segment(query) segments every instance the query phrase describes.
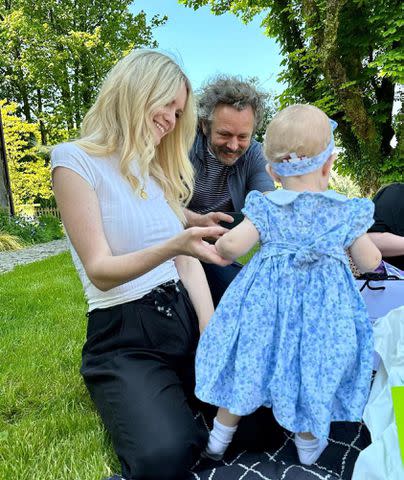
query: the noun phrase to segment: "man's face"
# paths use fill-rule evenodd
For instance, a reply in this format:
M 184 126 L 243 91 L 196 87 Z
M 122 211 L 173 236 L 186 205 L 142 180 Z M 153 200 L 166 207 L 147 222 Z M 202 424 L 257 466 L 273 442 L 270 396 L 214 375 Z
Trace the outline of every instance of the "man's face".
M 228 105 L 218 105 L 215 109 L 211 125 L 210 132 L 208 126 L 203 126 L 203 131 L 207 138 L 209 148 L 218 160 L 225 165 L 231 166 L 243 155 L 250 145 L 251 140 L 254 127 L 254 114 L 251 105 L 240 111 Z

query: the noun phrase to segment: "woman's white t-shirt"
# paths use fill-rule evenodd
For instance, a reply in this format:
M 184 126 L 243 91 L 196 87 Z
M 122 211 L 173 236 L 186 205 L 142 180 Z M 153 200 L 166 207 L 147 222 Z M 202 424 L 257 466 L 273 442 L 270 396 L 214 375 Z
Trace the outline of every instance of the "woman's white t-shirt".
M 58 167 L 64 167 L 72 170 L 81 176 L 94 190 L 98 198 L 104 233 L 113 255 L 121 255 L 137 251 L 163 242 L 181 232 L 183 228 L 181 223 L 167 202 L 159 185 L 150 177 L 144 181 L 144 189 L 147 193 L 147 199 L 140 198 L 120 172 L 118 156 L 98 157 L 89 155 L 73 143 L 65 143 L 54 148 L 51 157 L 52 170 Z M 173 259 L 168 260 L 138 278 L 104 292 L 95 287 L 89 279 L 77 254 L 70 241 L 70 247 L 73 260 L 82 282 L 90 311 L 99 308 L 104 308 L 141 298 L 157 286 L 170 280 L 178 280 L 178 274 Z M 131 166 L 131 171 L 138 171 L 135 160 Z

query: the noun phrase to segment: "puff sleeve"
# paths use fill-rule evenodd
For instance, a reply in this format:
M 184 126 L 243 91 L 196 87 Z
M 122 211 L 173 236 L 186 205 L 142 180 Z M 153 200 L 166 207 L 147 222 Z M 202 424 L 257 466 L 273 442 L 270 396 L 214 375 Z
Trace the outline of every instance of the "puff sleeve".
M 257 229 L 259 233 L 261 240 L 267 236 L 268 230 L 267 205 L 266 205 L 268 201 L 264 195 L 259 191 L 253 190 L 247 195 L 244 208 L 242 209 L 242 213 L 252 222 Z
M 373 216 L 374 212 L 374 205 L 372 201 L 367 199 L 354 198 L 348 201 L 348 217 L 349 227 L 345 241 L 343 246 L 346 248 L 350 247 L 355 240 L 362 235 L 367 232 L 374 222 Z

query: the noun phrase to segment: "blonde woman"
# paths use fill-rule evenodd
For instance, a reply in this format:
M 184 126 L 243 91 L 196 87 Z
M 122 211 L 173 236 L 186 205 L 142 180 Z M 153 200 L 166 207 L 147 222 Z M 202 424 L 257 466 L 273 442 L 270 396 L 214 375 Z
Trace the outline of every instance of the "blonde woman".
M 89 307 L 87 340 L 84 346 L 81 372 L 93 400 L 111 436 L 125 479 L 182 479 L 206 442 L 206 434 L 196 426 L 189 404 L 194 386 L 194 355 L 199 335 L 213 313 L 213 305 L 204 273 L 197 258 L 222 265 L 230 263 L 220 257 L 213 246 L 203 241 L 203 237 L 217 237 L 225 231 L 220 227 L 183 229 L 183 207 L 192 193 L 193 173 L 187 156 L 194 137 L 196 122 L 192 89 L 187 77 L 172 59 L 156 51 L 138 50 L 125 57 L 113 68 L 102 86 L 97 100 L 84 119 L 80 138 L 75 142 L 59 145 L 52 151 L 52 161 L 54 192 L 71 245 L 72 256 L 82 282 Z

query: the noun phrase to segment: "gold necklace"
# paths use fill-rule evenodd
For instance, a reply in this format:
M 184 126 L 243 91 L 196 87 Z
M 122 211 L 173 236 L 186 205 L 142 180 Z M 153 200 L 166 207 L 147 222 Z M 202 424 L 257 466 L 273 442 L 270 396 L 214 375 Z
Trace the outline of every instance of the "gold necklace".
M 140 197 L 144 200 L 148 199 L 148 195 L 146 191 L 143 186 L 142 188 L 141 186 L 140 193 Z

